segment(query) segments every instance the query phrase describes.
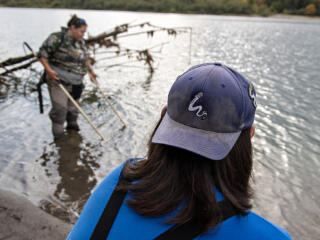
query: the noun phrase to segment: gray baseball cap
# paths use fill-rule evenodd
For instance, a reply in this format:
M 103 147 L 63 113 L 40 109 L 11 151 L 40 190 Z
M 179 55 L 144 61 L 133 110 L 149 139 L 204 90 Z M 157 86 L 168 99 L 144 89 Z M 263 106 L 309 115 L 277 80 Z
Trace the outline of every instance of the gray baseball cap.
M 248 128 L 253 124 L 256 106 L 256 93 L 252 83 L 239 73 L 227 66 L 217 63 L 206 63 L 193 67 L 178 77 L 172 86 L 168 96 L 167 111 L 152 139 L 153 143 L 169 145 L 187 150 L 213 160 L 220 160 L 227 156 L 243 130 Z

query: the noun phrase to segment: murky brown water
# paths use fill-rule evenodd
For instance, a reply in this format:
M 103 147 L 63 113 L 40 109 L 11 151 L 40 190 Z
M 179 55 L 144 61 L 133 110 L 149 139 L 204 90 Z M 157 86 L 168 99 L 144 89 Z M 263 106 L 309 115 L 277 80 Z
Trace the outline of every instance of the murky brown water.
M 256 85 L 259 105 L 256 118 L 255 155 L 255 181 L 256 197 L 254 203 L 255 211 L 286 228 L 295 239 L 314 240 L 320 235 L 319 155 L 320 151 L 320 96 L 319 78 L 320 58 L 320 20 L 294 20 L 266 18 L 140 13 L 105 11 L 85 11 L 34 9 L 18 9 L 0 8 L 0 61 L 12 56 L 23 55 L 22 42 L 26 41 L 36 50 L 48 34 L 65 24 L 72 12 L 87 19 L 89 33 L 93 35 L 111 29 L 117 24 L 149 21 L 156 25 L 193 27 L 192 65 L 212 61 L 222 62 L 245 74 Z M 172 40 L 159 52 L 154 54 L 157 68 L 154 74 L 150 74 L 145 66 L 138 63 L 128 64 L 124 67 L 104 69 L 106 65 L 115 64 L 113 60 L 99 61 L 96 66 L 101 86 L 127 124 L 125 129 L 93 85 L 86 78 L 86 89 L 80 104 L 108 141 L 102 142 L 84 118 L 80 117 L 80 133 L 70 132 L 58 142 L 53 141 L 50 130 L 50 122 L 47 115 L 50 107 L 48 96 L 43 86 L 45 114 L 39 114 L 36 92 L 30 92 L 35 83 L 36 73 L 24 72 L 19 73 L 16 81 L 11 81 L 9 86 L 0 85 L 0 186 L 25 196 L 49 213 L 69 222 L 74 222 L 94 187 L 118 164 L 131 157 L 144 156 L 146 142 L 166 100 L 166 94 L 175 78 L 189 67 L 189 34 L 183 34 Z M 158 34 L 154 39 L 139 37 L 123 39 L 123 46 L 140 49 L 168 41 L 167 34 Z

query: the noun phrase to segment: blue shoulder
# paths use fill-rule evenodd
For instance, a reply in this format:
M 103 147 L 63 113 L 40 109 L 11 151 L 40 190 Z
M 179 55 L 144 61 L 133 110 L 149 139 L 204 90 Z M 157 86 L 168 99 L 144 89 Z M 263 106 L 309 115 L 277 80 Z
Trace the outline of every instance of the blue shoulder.
M 83 209 L 80 216 L 69 235 L 67 239 L 69 240 L 78 239 L 90 239 L 92 233 L 106 205 L 110 198 L 114 188 L 119 180 L 119 177 L 125 163 L 124 162 L 110 173 L 95 189 L 88 200 Z
M 248 216 L 250 222 L 255 225 L 254 229 L 254 233 L 255 232 L 260 235 L 265 237 L 260 239 L 285 240 L 290 240 L 292 239 L 287 231 L 282 228 L 281 227 L 262 217 L 252 212 L 250 212 Z
M 207 234 L 198 237 L 195 239 L 210 240 L 208 239 L 223 240 L 235 240 L 233 239 L 242 240 L 292 240 L 291 236 L 286 231 L 275 224 L 254 213 L 249 211 L 247 216 L 234 216 L 226 220 L 217 227 L 210 230 Z
M 234 216 L 226 220 L 222 223 L 216 228 L 214 228 L 202 237 L 201 236 L 197 239 L 215 239 L 231 240 L 235 239 L 240 240 L 290 240 L 292 239 L 286 231 L 275 224 L 254 213 L 249 211 L 247 216 Z

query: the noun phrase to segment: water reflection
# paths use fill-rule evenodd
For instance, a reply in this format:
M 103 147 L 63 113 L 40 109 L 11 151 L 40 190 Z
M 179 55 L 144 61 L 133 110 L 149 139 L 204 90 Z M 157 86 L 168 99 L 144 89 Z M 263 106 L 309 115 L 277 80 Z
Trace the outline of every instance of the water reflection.
M 0 77 L 0 103 L 2 99 L 6 99 L 8 96 L 8 94 L 9 84 L 6 83 L 4 78 Z
M 97 183 L 94 171 L 101 167 L 96 161 L 100 156 L 101 158 L 102 153 L 98 151 L 99 146 L 95 146 L 88 142 L 85 142 L 82 136 L 77 131 L 68 131 L 66 135 L 53 142 L 48 148 L 46 147 L 40 159 L 40 164 L 45 170 L 47 177 L 53 179 L 51 180 L 59 179 L 52 197 L 48 200 L 41 201 L 41 208 L 53 215 L 68 222 L 74 222 L 76 217 L 83 207 L 91 192 Z
M 149 75 L 147 76 L 146 81 L 143 82 L 142 87 L 145 91 L 149 91 L 153 76 L 153 72 L 149 72 Z

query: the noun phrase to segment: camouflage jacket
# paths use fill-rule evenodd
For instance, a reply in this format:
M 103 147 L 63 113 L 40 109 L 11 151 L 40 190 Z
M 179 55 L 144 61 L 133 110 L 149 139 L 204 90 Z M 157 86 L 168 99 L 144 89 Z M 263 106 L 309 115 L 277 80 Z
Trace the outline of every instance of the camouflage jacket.
M 60 32 L 56 32 L 51 34 L 43 43 L 39 50 L 38 55 L 39 58 L 42 57 L 46 58 L 53 70 L 57 72 L 59 77 L 64 81 L 73 84 L 77 84 L 81 83 L 83 76 L 87 73 L 88 69 L 87 70 L 86 62 L 89 56 L 84 40 L 78 42 L 67 33 L 68 29 L 63 27 L 62 27 Z

